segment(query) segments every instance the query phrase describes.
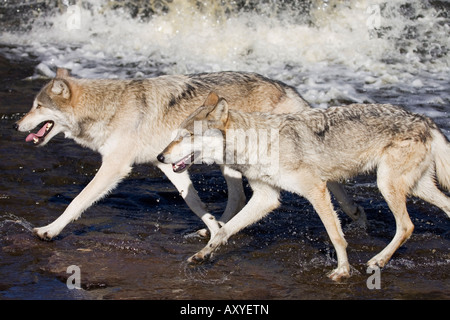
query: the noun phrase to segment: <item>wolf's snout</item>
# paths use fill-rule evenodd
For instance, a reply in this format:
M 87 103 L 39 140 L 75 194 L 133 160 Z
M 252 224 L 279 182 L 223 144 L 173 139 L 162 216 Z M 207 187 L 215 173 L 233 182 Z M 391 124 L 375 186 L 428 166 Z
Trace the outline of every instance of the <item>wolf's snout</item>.
M 164 163 L 165 158 L 163 154 L 164 153 L 160 153 L 157 157 L 157 160 L 161 162 L 162 163 Z

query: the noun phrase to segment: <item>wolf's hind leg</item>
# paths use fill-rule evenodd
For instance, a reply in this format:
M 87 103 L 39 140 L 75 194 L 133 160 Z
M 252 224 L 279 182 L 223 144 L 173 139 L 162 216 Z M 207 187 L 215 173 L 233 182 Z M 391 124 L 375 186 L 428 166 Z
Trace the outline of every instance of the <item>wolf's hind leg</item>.
M 396 223 L 396 232 L 394 237 L 388 245 L 379 253 L 371 259 L 369 260 L 368 265 L 373 268 L 377 265 L 380 267 L 384 267 L 398 248 L 411 236 L 414 226 L 410 219 L 406 206 L 406 197 L 408 186 L 405 182 L 406 178 L 403 176 L 396 175 L 394 171 L 384 166 L 380 166 L 377 173 L 377 181 L 378 187 L 394 216 Z
M 412 194 L 438 207 L 446 213 L 450 219 L 450 198 L 448 197 L 438 189 L 433 178 L 433 174 L 431 170 L 424 174 L 424 175 L 418 182 L 412 192 Z
M 189 258 L 188 262 L 201 262 L 208 259 L 215 250 L 221 245 L 227 242 L 230 237 L 246 227 L 256 222 L 262 218 L 268 213 L 275 209 L 279 206 L 279 190 L 272 187 L 264 183 L 255 182 L 250 183 L 253 190 L 253 195 L 245 207 L 220 229 L 215 236 L 211 238 L 207 245 L 199 252 L 193 256 Z
M 327 187 L 335 197 L 341 208 L 352 220 L 357 222 L 360 226 L 365 227 L 367 226 L 367 220 L 365 212 L 363 208 L 350 199 L 342 184 L 332 181 L 327 181 Z

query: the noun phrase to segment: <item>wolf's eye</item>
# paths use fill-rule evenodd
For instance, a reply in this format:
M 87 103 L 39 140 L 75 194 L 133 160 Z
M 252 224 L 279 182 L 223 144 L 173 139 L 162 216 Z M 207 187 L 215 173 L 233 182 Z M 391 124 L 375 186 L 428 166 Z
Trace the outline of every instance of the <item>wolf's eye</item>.
M 41 104 L 37 104 L 36 109 L 38 109 L 42 107 L 42 105 Z

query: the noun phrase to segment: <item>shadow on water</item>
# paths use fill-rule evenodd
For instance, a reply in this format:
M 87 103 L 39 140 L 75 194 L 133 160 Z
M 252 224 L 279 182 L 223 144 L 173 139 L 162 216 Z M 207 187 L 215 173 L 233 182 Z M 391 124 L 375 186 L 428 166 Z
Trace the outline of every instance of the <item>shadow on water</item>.
M 80 219 L 69 225 L 53 242 L 40 241 L 32 235 L 32 228 L 52 222 L 92 178 L 100 164 L 100 157 L 59 136 L 41 150 L 24 143 L 24 137 L 11 129 L 13 123 L 30 107 L 33 96 L 43 84 L 39 81 L 21 81 L 34 69 L 32 63 L 12 62 L 0 57 L 0 71 L 3 77 L 0 95 L 2 103 L 0 134 L 0 170 L 2 177 L 0 184 L 0 268 L 2 276 L 0 283 L 0 298 L 5 299 L 410 299 L 450 299 L 449 270 L 450 225 L 443 212 L 416 199 L 409 199 L 408 207 L 416 229 L 409 241 L 395 254 L 391 262 L 381 270 L 381 290 L 367 288 L 368 273 L 365 263 L 390 241 L 395 231 L 394 221 L 370 176 L 347 182 L 348 192 L 365 208 L 369 222 L 368 230 L 360 229 L 342 215 L 343 228 L 349 245 L 348 252 L 353 269 L 351 278 L 340 283 L 333 283 L 325 276 L 336 264 L 335 254 L 319 218 L 305 200 L 287 193 L 282 194 L 282 206 L 260 222 L 236 235 L 213 258 L 211 262 L 197 266 L 187 265 L 186 259 L 205 245 L 206 240 L 185 236 L 204 226 L 190 211 L 169 181 L 156 169 L 145 165 L 137 166 L 131 175 L 109 196 L 85 212 Z M 219 214 L 226 205 L 225 182 L 215 167 L 200 167 L 192 169 L 193 180 L 201 198 L 210 204 L 213 212 Z M 81 269 L 81 290 L 69 290 L 66 283 L 70 275 L 66 269 L 74 264 Z

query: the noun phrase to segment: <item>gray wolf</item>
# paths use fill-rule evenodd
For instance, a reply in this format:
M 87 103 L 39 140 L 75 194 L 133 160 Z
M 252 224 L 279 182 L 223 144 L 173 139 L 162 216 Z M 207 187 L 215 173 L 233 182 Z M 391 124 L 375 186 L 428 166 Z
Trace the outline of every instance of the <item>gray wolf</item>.
M 376 170 L 378 187 L 394 215 L 397 228 L 394 238 L 383 250 L 367 263 L 372 267 L 383 267 L 398 248 L 409 238 L 414 228 L 406 208 L 406 196 L 414 195 L 440 208 L 450 217 L 450 199 L 437 188 L 434 179 L 435 175 L 441 186 L 450 190 L 450 143 L 431 119 L 420 115 L 411 113 L 399 107 L 385 104 L 356 104 L 340 107 L 333 107 L 326 110 L 310 109 L 294 114 L 246 113 L 229 109 L 227 101 L 212 92 L 203 104 L 182 123 L 176 137 L 158 156 L 159 161 L 173 165 L 174 171 L 185 170 L 193 163 L 201 161 L 222 163 L 246 176 L 253 191 L 253 195 L 245 207 L 224 225 L 220 229 L 202 250 L 190 258 L 191 263 L 207 260 L 215 250 L 237 232 L 260 219 L 279 206 L 279 194 L 282 189 L 298 194 L 309 200 L 322 221 L 337 253 L 338 265 L 329 275 L 333 281 L 349 275 L 349 264 L 346 252 L 347 244 L 337 215 L 332 205 L 326 183 L 346 178 Z M 265 146 L 248 143 L 243 147 L 234 141 L 236 131 L 242 133 L 251 130 L 265 132 L 269 129 L 275 129 L 279 134 L 263 139 Z M 236 161 L 239 156 L 248 160 L 240 153 L 257 154 L 261 148 L 275 150 L 279 159 L 277 166 L 273 168 L 261 159 L 250 164 Z M 201 140 L 206 138 L 206 143 L 196 143 Z M 233 143 L 233 148 L 228 148 L 227 143 Z
M 27 136 L 26 141 L 41 147 L 45 145 L 57 134 L 62 133 L 79 144 L 100 153 L 102 157 L 102 164 L 94 178 L 69 205 L 61 216 L 48 225 L 33 230 L 40 238 L 50 240 L 59 234 L 68 223 L 79 218 L 83 211 L 107 194 L 124 178 L 128 175 L 134 163 L 150 163 L 161 169 L 178 190 L 191 210 L 201 218 L 212 233 L 219 229 L 219 224 L 227 221 L 242 208 L 246 200 L 243 190 L 241 174 L 229 168 L 221 167 L 228 186 L 228 202 L 222 217 L 217 221 L 198 197 L 187 172 L 175 175 L 170 165 L 159 163 L 156 158 L 160 150 L 170 142 L 171 133 L 180 125 L 182 121 L 204 101 L 210 91 L 214 90 L 228 99 L 231 108 L 236 107 L 246 112 L 259 111 L 278 113 L 300 111 L 309 109 L 308 105 L 294 89 L 285 84 L 251 73 L 227 72 L 187 75 L 163 76 L 149 79 L 127 80 L 83 79 L 71 77 L 67 69 L 58 69 L 55 78 L 42 88 L 35 98 L 31 110 L 15 124 L 15 128 L 22 132 L 30 131 L 39 126 L 40 130 Z M 353 218 L 360 217 L 362 211 L 347 198 L 341 186 L 334 182 L 332 186 L 343 209 Z

